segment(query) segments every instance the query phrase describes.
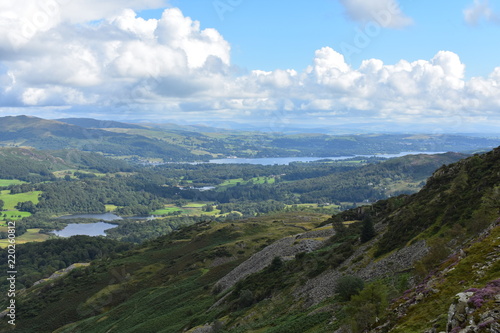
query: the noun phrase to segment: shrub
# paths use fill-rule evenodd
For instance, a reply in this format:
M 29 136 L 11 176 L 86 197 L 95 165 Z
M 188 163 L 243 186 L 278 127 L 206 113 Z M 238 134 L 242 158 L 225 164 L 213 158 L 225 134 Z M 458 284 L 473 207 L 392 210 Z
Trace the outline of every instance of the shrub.
M 240 298 L 239 296 L 238 304 L 240 308 L 244 308 L 249 306 L 253 304 L 254 300 L 253 293 L 249 290 L 242 290 L 240 293 Z
M 344 276 L 339 279 L 335 288 L 335 291 L 339 296 L 342 301 L 350 301 L 351 297 L 358 294 L 364 287 L 364 283 L 362 279 L 356 276 L 352 276 L 348 275 L 349 276 Z
M 272 261 L 268 269 L 271 272 L 279 270 L 283 265 L 283 263 L 282 259 L 278 256 L 276 256 Z

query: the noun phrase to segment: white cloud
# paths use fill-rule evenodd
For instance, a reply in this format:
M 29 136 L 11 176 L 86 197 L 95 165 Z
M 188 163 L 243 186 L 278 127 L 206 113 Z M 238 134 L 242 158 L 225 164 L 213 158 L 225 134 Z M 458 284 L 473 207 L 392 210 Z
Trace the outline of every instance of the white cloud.
M 83 104 L 96 100 L 101 103 L 148 103 L 171 97 L 184 97 L 206 90 L 210 87 L 220 85 L 220 77 L 230 65 L 230 45 L 215 29 L 200 29 L 199 23 L 184 16 L 178 8 L 166 9 L 160 19 L 145 20 L 137 17 L 131 9 L 123 10 L 98 23 L 73 25 L 61 23 L 44 31 L 39 31 L 26 43 L 16 48 L 0 53 L 0 61 L 8 68 L 10 81 L 16 84 L 3 94 L 9 94 L 8 99 L 17 99 L 19 104 L 32 105 L 45 105 L 54 101 L 79 101 Z M 64 93 L 73 97 L 58 98 L 54 95 Z
M 395 64 L 386 64 L 380 59 L 366 59 L 357 69 L 349 66 L 341 53 L 327 46 L 316 51 L 310 66 L 303 70 L 293 69 L 266 71 L 256 69 L 246 74 L 236 73 L 231 65 L 231 49 L 229 43 L 214 29 L 201 29 L 199 23 L 183 15 L 179 9 L 172 8 L 165 10 L 161 18 L 147 20 L 137 17 L 133 9 L 119 10 L 118 2 L 108 1 L 109 7 L 101 8 L 106 16 L 87 8 L 84 16 L 98 18 L 98 22 L 74 24 L 72 16 L 61 11 L 59 19 L 32 35 L 27 42 L 15 48 L 4 48 L 0 54 L 0 114 L 17 107 L 23 113 L 31 114 L 37 109 L 47 113 L 48 107 L 71 115 L 70 107 L 91 117 L 106 111 L 106 117 L 161 118 L 185 118 L 186 112 L 197 119 L 214 117 L 226 119 L 252 119 L 261 123 L 266 121 L 266 115 L 279 112 L 283 122 L 294 119 L 300 124 L 317 121 L 323 124 L 340 121 L 347 122 L 425 122 L 439 124 L 452 118 L 454 124 L 459 124 L 456 119 L 466 119 L 470 122 L 496 119 L 500 106 L 500 68 L 495 69 L 490 76 L 465 79 L 465 66 L 456 53 L 440 50 L 432 59 L 409 62 L 403 59 Z M 3 28 L 6 21 L 13 23 L 17 18 L 7 10 L 0 12 L 0 38 L 8 38 L 8 31 Z M 381 1 L 373 1 L 371 8 L 380 9 Z M 27 0 L 19 0 L 20 4 L 29 5 L 35 2 Z M 152 6 L 156 1 L 143 1 L 143 6 Z M 396 27 L 395 20 L 386 27 Z M 129 4 L 142 2 L 129 0 Z
M 467 8 L 463 11 L 465 21 L 470 25 L 477 25 L 481 19 L 483 19 L 489 22 L 500 23 L 500 18 L 491 8 L 488 0 L 474 0 L 473 4 L 472 4 Z
M 9 46 L 15 49 L 23 46 L 31 42 L 40 33 L 46 32 L 62 24 L 80 24 L 104 19 L 117 14 L 124 8 L 137 9 L 145 9 L 166 7 L 167 0 L 109 0 L 105 1 L 97 0 L 46 0 L 42 1 L 34 0 L 5 0 L 0 3 L 0 45 Z
M 340 0 L 341 4 L 345 7 L 347 16 L 355 21 L 363 23 L 374 22 L 378 23 L 380 26 L 388 28 L 401 28 L 413 24 L 413 20 L 404 14 L 397 0 Z

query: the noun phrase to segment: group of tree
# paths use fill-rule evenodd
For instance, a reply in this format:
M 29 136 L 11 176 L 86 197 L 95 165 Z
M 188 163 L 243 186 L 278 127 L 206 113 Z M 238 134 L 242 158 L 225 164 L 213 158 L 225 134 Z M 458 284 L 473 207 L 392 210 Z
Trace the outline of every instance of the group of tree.
M 22 274 L 17 274 L 16 287 L 19 289 L 30 286 L 35 282 L 51 275 L 54 271 L 65 268 L 75 263 L 84 263 L 96 259 L 114 255 L 125 251 L 131 249 L 131 244 L 119 242 L 101 237 L 77 236 L 69 238 L 52 239 L 40 243 L 36 242 L 24 244 L 20 244 L 16 246 L 16 263 L 18 267 L 22 267 Z M 0 270 L 7 271 L 7 262 L 8 251 L 0 251 Z M 0 283 L 3 289 L 7 285 L 8 281 L 3 279 Z

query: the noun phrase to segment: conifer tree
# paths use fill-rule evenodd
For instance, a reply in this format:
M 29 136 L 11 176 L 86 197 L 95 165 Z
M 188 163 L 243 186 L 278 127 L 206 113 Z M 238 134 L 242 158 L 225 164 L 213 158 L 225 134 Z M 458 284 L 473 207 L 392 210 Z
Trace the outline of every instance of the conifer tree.
M 368 214 L 366 214 L 363 219 L 362 224 L 361 238 L 361 242 L 364 243 L 372 239 L 376 234 L 373 224 L 373 222 L 372 217 Z

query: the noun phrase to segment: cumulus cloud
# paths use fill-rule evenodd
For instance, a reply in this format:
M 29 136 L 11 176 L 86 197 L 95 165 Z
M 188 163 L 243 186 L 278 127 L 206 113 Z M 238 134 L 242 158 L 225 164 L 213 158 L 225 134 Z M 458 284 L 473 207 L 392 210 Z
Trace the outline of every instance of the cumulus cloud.
M 109 103 L 112 96 L 119 103 L 157 101 L 166 97 L 185 97 L 215 86 L 220 82 L 220 78 L 230 65 L 230 45 L 215 29 L 201 29 L 199 23 L 184 16 L 178 8 L 165 9 L 160 19 L 145 20 L 136 16 L 132 9 L 123 10 L 96 23 L 75 25 L 61 23 L 44 31 L 37 31 L 28 42 L 0 53 L 0 60 L 8 70 L 7 80 L 12 84 L 8 91 L 4 89 L 4 94 L 9 94 L 9 99 L 16 98 L 21 105 L 48 105 L 57 99 L 61 102 L 87 104 L 96 102 Z M 68 98 L 57 98 L 61 93 Z
M 499 24 L 500 22 L 500 18 L 491 8 L 488 0 L 474 0 L 473 4 L 471 5 L 463 11 L 465 21 L 470 25 L 477 25 L 481 19 L 483 19 L 489 22 L 493 22 Z
M 46 0 L 42 1 L 32 0 L 8 0 L 0 2 L 0 39 L 1 45 L 8 45 L 11 47 L 17 48 L 27 44 L 40 33 L 48 31 L 62 24 L 78 24 L 101 20 L 117 14 L 124 8 L 137 9 L 146 9 L 166 7 L 166 0 L 109 0 L 105 1 L 95 0 Z
M 449 51 L 439 51 L 432 59 L 410 62 L 402 60 L 395 64 L 385 64 L 379 59 L 364 60 L 358 69 L 352 68 L 345 63 L 341 54 L 330 48 L 322 48 L 316 52 L 311 66 L 302 72 L 288 71 L 253 71 L 250 75 L 238 78 L 234 83 L 234 91 L 241 91 L 239 98 L 226 98 L 223 103 L 204 101 L 203 106 L 208 110 L 227 110 L 235 114 L 242 110 L 286 110 L 284 117 L 294 117 L 302 123 L 312 119 L 321 123 L 337 123 L 342 120 L 346 122 L 383 121 L 387 123 L 429 123 L 437 127 L 450 122 L 455 131 L 459 131 L 460 127 L 478 121 L 483 121 L 486 114 L 493 115 L 500 106 L 500 68 L 495 70 L 488 78 L 465 79 L 465 67 L 457 54 Z
M 371 120 L 390 122 L 413 122 L 422 121 L 439 123 L 447 119 L 491 119 L 500 108 L 500 68 L 495 69 L 490 76 L 465 79 L 465 66 L 456 53 L 440 50 L 432 59 L 411 61 L 402 60 L 394 64 L 386 64 L 380 59 L 367 59 L 356 69 L 346 63 L 344 55 L 329 47 L 318 49 L 314 54 L 310 66 L 304 69 L 254 70 L 243 74 L 234 70 L 231 63 L 231 47 L 219 32 L 213 29 L 201 29 L 199 22 L 187 17 L 177 8 L 165 9 L 160 19 L 146 20 L 137 16 L 133 9 L 123 10 L 117 1 L 106 1 L 108 8 L 95 2 L 105 15 L 89 9 L 82 15 L 98 20 L 91 22 L 80 22 L 60 8 L 58 19 L 36 32 L 22 43 L 8 47 L 2 42 L 0 56 L 0 114 L 10 113 L 16 108 L 27 114 L 66 112 L 60 116 L 70 116 L 72 112 L 80 112 L 93 117 L 105 112 L 107 116 L 142 118 L 183 118 L 188 111 L 190 119 L 251 119 L 262 122 L 278 111 L 280 120 L 272 123 L 285 122 L 289 119 L 296 119 L 302 124 L 308 122 L 364 122 Z M 8 40 L 12 31 L 4 27 L 6 21 L 19 25 L 26 21 L 13 14 L 15 10 L 0 11 L 0 38 Z M 155 6 L 162 1 L 129 1 L 130 6 Z M 381 5 L 395 2 L 373 1 L 371 8 L 376 11 Z M 395 21 L 384 25 L 388 27 L 404 26 L 403 21 Z M 19 0 L 19 4 L 34 5 L 34 0 Z M 81 2 L 72 0 L 71 4 L 76 5 Z
M 353 20 L 363 23 L 373 22 L 377 22 L 380 26 L 388 28 L 400 28 L 408 26 L 412 24 L 413 20 L 404 14 L 397 0 L 340 0 L 340 2 L 345 8 L 347 16 Z

